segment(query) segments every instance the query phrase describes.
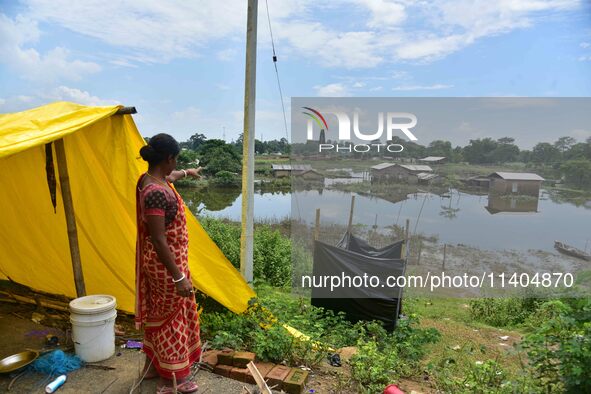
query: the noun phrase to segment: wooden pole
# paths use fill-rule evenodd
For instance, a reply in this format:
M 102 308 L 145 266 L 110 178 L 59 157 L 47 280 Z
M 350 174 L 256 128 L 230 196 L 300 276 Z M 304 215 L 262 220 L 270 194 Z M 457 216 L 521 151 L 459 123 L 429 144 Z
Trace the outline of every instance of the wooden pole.
M 320 208 L 316 209 L 315 224 L 314 236 L 314 240 L 318 240 L 319 236 L 320 217 Z
M 405 238 L 405 254 L 407 261 L 410 254 L 410 240 L 409 236 L 410 220 L 408 219 L 406 219 Z
M 61 190 L 67 227 L 69 245 L 77 297 L 81 297 L 86 295 L 85 285 L 82 268 L 77 231 L 75 215 L 72 198 L 66 157 L 63 138 L 55 141 L 55 146 Z
M 420 262 L 422 250 L 422 242 L 419 242 L 418 256 L 417 261 L 417 265 L 420 265 Z
M 136 114 L 137 112 L 136 108 L 134 107 L 122 107 L 118 109 L 118 111 L 113 115 L 121 115 L 132 114 Z
M 445 269 L 446 254 L 447 244 L 444 244 L 443 259 L 443 261 L 442 268 Z
M 352 195 L 351 202 L 350 213 L 348 225 L 348 229 L 347 230 L 349 234 L 351 233 L 352 229 L 353 215 L 354 211 L 355 199 L 355 195 Z
M 258 0 L 248 0 L 247 26 L 245 79 L 243 147 L 242 180 L 242 210 L 241 219 L 242 229 L 241 233 L 240 266 L 241 274 L 248 283 L 253 283 L 253 262 L 254 222 L 253 218 L 254 210 L 254 156 L 255 134 L 255 104 L 256 82 L 256 52 Z

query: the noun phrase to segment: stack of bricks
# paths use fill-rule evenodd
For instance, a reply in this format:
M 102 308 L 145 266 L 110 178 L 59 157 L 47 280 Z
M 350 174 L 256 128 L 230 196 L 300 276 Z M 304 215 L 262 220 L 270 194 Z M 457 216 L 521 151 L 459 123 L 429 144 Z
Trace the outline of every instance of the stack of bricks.
M 208 364 L 214 368 L 214 373 L 240 381 L 251 384 L 256 384 L 255 380 L 246 366 L 251 360 L 255 364 L 257 368 L 269 387 L 276 391 L 282 390 L 289 394 L 299 394 L 303 392 L 308 376 L 308 372 L 297 368 L 292 368 L 282 365 L 255 361 L 256 355 L 250 352 L 235 352 L 231 350 L 212 350 L 204 353 L 202 361 Z

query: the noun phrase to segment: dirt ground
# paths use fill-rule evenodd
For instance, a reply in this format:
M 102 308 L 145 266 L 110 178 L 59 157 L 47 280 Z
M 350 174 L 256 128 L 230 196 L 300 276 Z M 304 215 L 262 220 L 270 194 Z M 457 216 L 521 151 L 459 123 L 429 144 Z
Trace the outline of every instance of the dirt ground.
M 142 352 L 117 347 L 115 356 L 98 364 L 114 368 L 109 370 L 86 367 L 68 374 L 67 382 L 56 392 L 66 394 L 98 394 L 107 393 L 111 394 L 128 393 L 137 380 L 144 361 L 144 356 Z M 57 327 L 67 327 L 62 316 L 47 317 L 41 322 L 46 324 L 38 324 L 32 321 L 33 312 L 39 313 L 35 308 L 21 305 L 0 304 L 0 359 L 27 349 L 33 349 L 38 350 L 43 348 L 46 334 L 58 335 L 61 343 L 66 343 L 66 331 Z M 13 382 L 9 392 L 8 387 L 18 373 L 8 374 L 0 374 L 0 392 L 20 393 L 43 393 L 45 387 L 49 381 L 45 376 L 34 372 L 26 372 Z M 200 387 L 199 394 L 221 394 L 242 393 L 242 386 L 247 386 L 253 392 L 253 386 L 246 384 L 201 370 L 195 375 L 195 380 Z M 133 393 L 156 393 L 156 380 L 143 381 Z

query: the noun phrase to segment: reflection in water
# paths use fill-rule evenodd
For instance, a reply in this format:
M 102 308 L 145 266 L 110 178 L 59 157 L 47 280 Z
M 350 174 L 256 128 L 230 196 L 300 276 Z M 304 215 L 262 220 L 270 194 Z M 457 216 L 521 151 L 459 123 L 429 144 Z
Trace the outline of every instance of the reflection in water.
M 499 199 L 452 190 L 442 196 L 431 193 L 392 193 L 386 198 L 378 198 L 365 193 L 356 193 L 354 223 L 365 226 L 369 229 L 376 225 L 379 232 L 388 232 L 391 226 L 404 223 L 406 219 L 410 219 L 412 229 L 429 236 L 437 236 L 442 243 L 469 245 L 486 249 L 515 249 L 519 250 L 540 249 L 552 252 L 554 239 L 567 239 L 574 244 L 584 245 L 591 233 L 591 206 L 588 202 L 573 204 L 567 199 L 542 191 L 541 199 Z M 313 226 L 315 221 L 315 209 L 320 208 L 322 221 L 347 226 L 352 193 L 318 187 L 305 187 L 293 193 L 285 192 L 259 192 L 255 194 L 254 210 L 255 220 L 261 221 L 286 218 L 299 219 Z M 193 212 L 239 221 L 241 217 L 240 188 L 226 189 L 210 187 L 204 190 L 180 188 L 179 191 Z M 500 212 L 536 212 L 529 215 L 491 214 L 491 209 Z
M 530 196 L 501 196 L 490 194 L 488 200 L 488 205 L 485 207 L 491 215 L 503 212 L 518 213 L 534 213 L 538 212 L 538 206 L 539 198 Z
M 457 197 L 456 207 L 452 207 L 453 195 L 453 194 L 448 195 L 450 196 L 441 196 L 444 198 L 448 198 L 449 202 L 448 206 L 442 205 L 441 206 L 441 212 L 439 212 L 440 215 L 450 220 L 455 219 L 460 211 L 459 205 L 460 193 L 458 193 L 458 199 Z
M 179 190 L 182 195 L 185 202 L 195 213 L 200 214 L 204 209 L 211 212 L 224 210 L 226 208 L 230 207 L 241 194 L 241 189 L 234 187 L 218 187 L 208 186 L 210 187 L 198 188 L 183 188 Z

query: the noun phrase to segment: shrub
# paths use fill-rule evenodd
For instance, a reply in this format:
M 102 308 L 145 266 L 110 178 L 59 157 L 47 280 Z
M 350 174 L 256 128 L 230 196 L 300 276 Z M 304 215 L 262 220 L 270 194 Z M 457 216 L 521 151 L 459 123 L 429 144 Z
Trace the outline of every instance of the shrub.
M 520 298 L 487 298 L 475 299 L 470 301 L 470 313 L 473 319 L 497 327 L 507 327 L 522 324 L 536 311 L 543 300 L 531 297 L 524 297 Z
M 289 238 L 283 235 L 277 230 L 273 230 L 268 224 L 256 227 L 254 234 L 254 254 L 253 259 L 254 279 L 262 280 L 275 287 L 283 287 L 291 284 L 291 242 Z M 240 268 L 240 228 L 238 224 L 209 217 L 200 218 L 201 224 L 210 237 L 222 251 L 225 255 L 236 268 Z
M 220 186 L 235 186 L 239 185 L 241 181 L 239 177 L 235 174 L 231 172 L 222 170 L 216 173 L 214 178 L 210 181 L 214 184 Z
M 591 328 L 591 323 L 588 316 L 591 311 L 591 299 L 581 300 L 554 300 L 546 302 L 541 306 L 535 320 L 540 324 L 535 331 L 524 338 L 522 346 L 527 352 L 531 367 L 534 371 L 537 378 L 552 389 L 572 393 L 591 392 Z

